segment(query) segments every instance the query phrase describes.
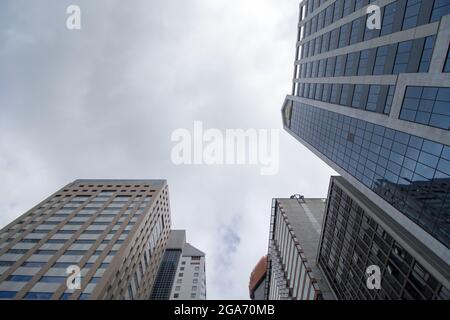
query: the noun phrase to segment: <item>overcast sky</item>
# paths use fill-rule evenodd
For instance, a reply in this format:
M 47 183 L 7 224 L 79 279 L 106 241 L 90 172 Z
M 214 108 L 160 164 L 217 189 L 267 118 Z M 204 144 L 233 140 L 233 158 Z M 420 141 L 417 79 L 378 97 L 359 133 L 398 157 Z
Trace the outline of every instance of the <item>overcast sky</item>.
M 168 179 L 173 228 L 186 229 L 189 242 L 206 253 L 207 293 L 209 299 L 248 299 L 248 278 L 256 262 L 267 252 L 271 199 L 300 193 L 308 197 L 325 197 L 332 170 L 284 131 L 280 133 L 280 167 L 277 175 L 262 177 L 258 166 L 244 165 L 227 166 L 185 165 L 177 166 L 171 162 L 171 133 L 178 128 L 193 130 L 194 120 L 203 121 L 204 128 L 231 129 L 282 129 L 280 108 L 286 95 L 291 89 L 299 0 L 141 0 L 120 1 L 116 0 L 38 0 L 1 0 L 0 8 L 0 228 L 69 182 L 79 178 L 159 178 Z M 82 12 L 82 30 L 70 32 L 66 27 L 66 7 L 71 4 L 80 5 Z

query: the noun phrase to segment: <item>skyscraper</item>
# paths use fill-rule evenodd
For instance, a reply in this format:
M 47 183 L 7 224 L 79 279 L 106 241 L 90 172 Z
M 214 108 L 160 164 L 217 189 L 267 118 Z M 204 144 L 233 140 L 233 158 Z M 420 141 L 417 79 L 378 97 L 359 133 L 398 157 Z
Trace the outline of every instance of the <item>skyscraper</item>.
M 166 181 L 162 180 L 75 180 L 15 220 L 0 231 L 0 298 L 7 299 L 147 299 L 151 292 L 158 269 L 168 241 L 171 223 L 168 188 Z M 76 289 L 76 280 L 70 282 L 67 271 L 72 267 L 81 269 L 80 288 Z
M 205 260 L 205 254 L 201 251 L 186 242 L 186 230 L 172 230 L 170 236 L 167 248 L 165 252 L 164 257 L 160 266 L 151 297 L 154 300 L 206 300 L 206 283 Z
M 384 1 L 352 0 L 322 1 L 309 0 L 301 2 L 293 87 L 292 94 L 287 96 L 282 109 L 283 124 L 287 131 L 335 170 L 355 188 L 359 190 L 397 224 L 401 225 L 411 238 L 425 247 L 448 266 L 450 261 L 450 145 L 450 61 L 449 50 L 450 28 L 450 2 L 443 0 L 388 0 Z M 379 6 L 381 29 L 369 29 L 366 25 L 367 18 L 378 12 L 367 14 L 368 4 Z
M 251 273 L 249 285 L 249 291 L 250 299 L 255 300 L 266 300 L 265 293 L 266 284 L 267 266 L 268 256 L 266 255 L 260 259 L 254 268 Z
M 404 227 L 395 221 L 357 189 L 340 176 L 331 178 L 318 258 L 318 265 L 329 281 L 331 287 L 339 299 L 439 299 L 450 300 L 449 283 L 450 279 L 448 265 L 438 257 L 428 248 L 420 242 L 416 241 Z M 380 285 L 378 289 L 367 285 L 367 268 L 376 265 L 379 269 L 378 279 Z
M 269 300 L 304 300 L 335 299 L 321 271 L 316 264 L 321 227 L 325 206 L 325 199 L 307 199 L 297 195 L 287 199 L 279 198 L 273 199 L 269 243 L 265 296 Z

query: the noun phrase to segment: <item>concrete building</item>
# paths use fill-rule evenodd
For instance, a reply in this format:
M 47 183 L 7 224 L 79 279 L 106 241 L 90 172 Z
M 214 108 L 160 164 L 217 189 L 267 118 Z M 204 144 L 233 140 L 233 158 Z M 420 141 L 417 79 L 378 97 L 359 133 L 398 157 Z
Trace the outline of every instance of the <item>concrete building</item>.
M 286 97 L 282 110 L 284 129 L 308 148 L 398 224 L 402 226 L 409 236 L 440 259 L 441 263 L 431 266 L 424 255 L 415 257 L 425 268 L 442 273 L 436 279 L 444 279 L 449 276 L 438 265 L 450 263 L 450 194 L 449 190 L 450 166 L 450 63 L 449 50 L 450 28 L 450 2 L 443 0 L 327 0 L 309 0 L 301 2 L 292 94 Z M 367 8 L 370 4 L 380 7 L 381 28 L 369 29 L 366 24 L 368 17 Z
M 158 273 L 151 297 L 152 300 L 206 300 L 206 283 L 205 260 L 205 254 L 201 251 L 186 242 L 186 234 L 185 230 L 172 230 L 170 236 L 168 245 Z
M 287 199 L 276 198 L 272 202 L 272 210 L 270 230 L 265 298 L 269 300 L 307 300 L 334 299 L 333 293 L 330 291 L 329 287 L 316 263 L 322 222 L 325 206 L 325 199 L 307 199 L 297 195 Z
M 2 229 L 0 233 L 0 299 L 148 299 L 167 244 L 171 226 L 168 186 L 165 180 L 76 180 L 49 197 Z M 81 270 L 80 289 L 70 289 L 67 284 L 69 267 L 77 267 Z M 76 285 L 76 281 L 70 283 Z
M 251 273 L 249 285 L 249 291 L 250 299 L 255 300 L 265 300 L 266 277 L 267 271 L 267 263 L 268 257 L 264 256 L 259 260 L 257 264 L 254 268 Z
M 377 206 L 361 192 L 341 177 L 331 177 L 325 217 L 323 223 L 323 229 L 319 251 L 318 263 L 323 273 L 329 281 L 330 286 L 340 299 L 406 299 L 410 300 L 431 299 L 450 300 L 449 284 L 450 276 L 448 265 L 439 258 L 427 247 L 414 239 L 408 231 Z M 380 267 L 380 290 L 369 289 L 366 283 L 367 273 L 367 268 L 374 265 Z

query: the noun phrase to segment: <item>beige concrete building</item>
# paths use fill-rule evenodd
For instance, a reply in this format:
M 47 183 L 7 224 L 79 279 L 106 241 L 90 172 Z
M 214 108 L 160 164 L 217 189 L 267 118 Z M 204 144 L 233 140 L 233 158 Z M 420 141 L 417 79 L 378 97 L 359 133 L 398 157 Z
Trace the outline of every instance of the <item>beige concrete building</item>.
M 171 226 L 168 187 L 165 180 L 75 180 L 15 220 L 0 231 L 0 299 L 148 299 L 167 244 Z M 80 277 L 69 277 L 69 268 L 80 268 Z M 79 289 L 70 289 L 71 285 L 77 285 L 77 279 L 81 280 Z

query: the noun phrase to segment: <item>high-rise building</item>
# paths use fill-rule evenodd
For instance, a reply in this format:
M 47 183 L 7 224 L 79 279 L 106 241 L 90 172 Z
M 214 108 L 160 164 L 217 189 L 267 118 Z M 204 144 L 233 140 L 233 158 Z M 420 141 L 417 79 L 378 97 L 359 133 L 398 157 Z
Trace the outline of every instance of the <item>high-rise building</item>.
M 335 299 L 316 262 L 322 222 L 325 206 L 325 199 L 306 199 L 301 196 L 297 195 L 287 199 L 279 198 L 272 200 L 272 209 L 270 229 L 269 246 L 265 298 L 269 300 L 306 300 Z
M 425 247 L 449 267 L 450 260 L 450 82 L 450 61 L 449 50 L 450 28 L 450 3 L 445 0 L 341 0 L 331 1 L 308 0 L 301 1 L 292 95 L 287 96 L 282 109 L 283 127 L 293 136 L 325 162 L 405 230 L 411 238 Z M 378 20 L 381 28 L 369 29 L 366 23 L 370 16 L 370 22 Z M 367 12 L 368 5 L 375 5 L 379 10 Z
M 206 283 L 205 260 L 205 254 L 201 251 L 186 242 L 186 234 L 185 230 L 172 230 L 170 234 L 169 242 L 157 276 L 151 297 L 152 300 L 206 300 Z
M 267 271 L 267 262 L 268 258 L 267 255 L 260 259 L 252 271 L 250 277 L 249 287 L 249 291 L 250 299 L 255 300 L 265 300 L 266 277 Z
M 373 203 L 370 199 L 340 176 L 331 178 L 319 252 L 318 263 L 338 299 L 435 299 L 450 300 L 449 286 L 450 274 L 448 266 L 427 247 L 413 238 L 406 229 Z M 378 277 L 379 289 L 367 285 L 367 268 L 376 265 L 379 269 Z
M 5 299 L 147 299 L 150 295 L 168 240 L 171 226 L 168 186 L 165 180 L 75 180 L 15 220 L 0 231 L 0 298 Z M 72 273 L 73 281 L 67 272 L 72 268 L 80 270 L 81 279 Z M 77 279 L 80 279 L 80 287 L 77 289 Z

